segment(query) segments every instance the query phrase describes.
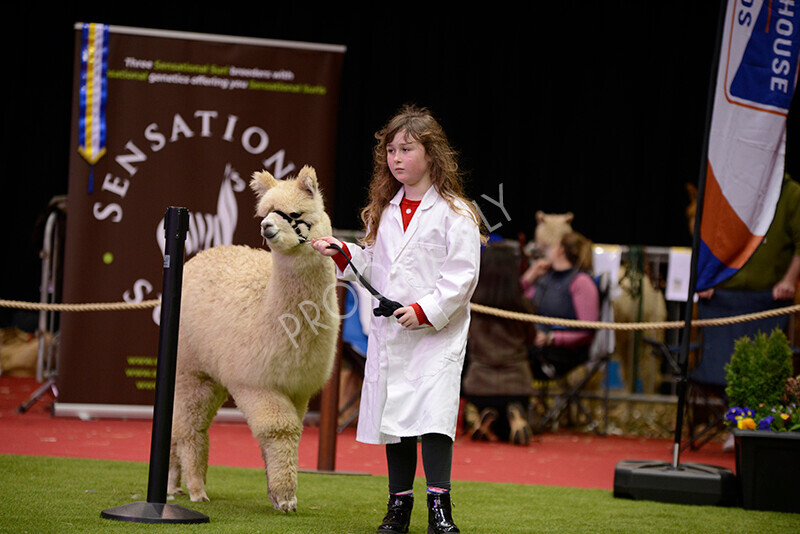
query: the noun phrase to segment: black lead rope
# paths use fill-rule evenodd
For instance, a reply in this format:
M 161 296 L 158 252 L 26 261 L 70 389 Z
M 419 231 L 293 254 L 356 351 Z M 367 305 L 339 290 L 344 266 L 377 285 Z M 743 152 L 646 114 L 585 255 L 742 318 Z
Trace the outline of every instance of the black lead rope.
M 367 280 L 363 277 L 350 260 L 350 259 L 340 246 L 330 243 L 327 248 L 338 250 L 343 255 L 355 274 L 361 285 L 371 293 L 379 302 L 378 308 L 373 309 L 373 315 L 388 317 L 392 316 L 395 311 L 404 305 L 385 297 L 371 286 Z
M 334 244 L 329 244 L 328 248 L 337 249 L 344 257 L 353 270 L 362 286 L 366 288 L 379 302 L 379 306 L 373 310 L 374 315 L 388 317 L 393 316 L 394 311 L 404 306 L 399 303 L 386 298 L 371 286 L 368 281 L 364 278 L 352 263 L 341 247 Z M 305 221 L 301 219 L 302 213 L 294 213 L 287 214 L 279 210 L 273 210 L 273 212 L 286 220 L 294 230 L 298 237 L 300 244 L 308 243 L 308 238 L 301 233 L 300 225 L 305 225 L 309 232 L 311 225 Z

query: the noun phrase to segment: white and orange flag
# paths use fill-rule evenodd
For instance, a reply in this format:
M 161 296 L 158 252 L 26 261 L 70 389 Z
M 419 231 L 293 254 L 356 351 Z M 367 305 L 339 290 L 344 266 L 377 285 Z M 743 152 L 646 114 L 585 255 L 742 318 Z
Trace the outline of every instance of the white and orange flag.
M 697 267 L 697 291 L 710 288 L 728 278 L 744 265 L 762 241 L 773 218 L 783 179 L 786 132 L 786 121 L 797 80 L 798 50 L 800 43 L 800 6 L 793 0 L 729 0 L 724 18 L 713 110 L 709 133 L 707 166 Z

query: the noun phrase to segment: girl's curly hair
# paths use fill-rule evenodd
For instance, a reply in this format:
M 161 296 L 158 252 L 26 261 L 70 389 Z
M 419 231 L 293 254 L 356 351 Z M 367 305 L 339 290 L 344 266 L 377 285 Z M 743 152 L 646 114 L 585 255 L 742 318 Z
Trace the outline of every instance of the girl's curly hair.
M 472 218 L 479 227 L 483 228 L 478 211 L 465 195 L 463 184 L 463 174 L 458 163 L 458 155 L 451 145 L 441 126 L 428 109 L 405 104 L 375 135 L 377 142 L 373 150 L 373 173 L 369 188 L 369 202 L 361 211 L 361 218 L 365 228 L 366 234 L 362 241 L 366 245 L 374 244 L 378 227 L 383 211 L 402 185 L 393 177 L 387 163 L 386 148 L 398 132 L 403 131 L 408 137 L 422 145 L 430 159 L 430 174 L 433 185 L 441 196 L 446 200 L 452 209 Z M 468 213 L 464 213 L 464 207 L 455 204 L 460 199 L 467 208 Z

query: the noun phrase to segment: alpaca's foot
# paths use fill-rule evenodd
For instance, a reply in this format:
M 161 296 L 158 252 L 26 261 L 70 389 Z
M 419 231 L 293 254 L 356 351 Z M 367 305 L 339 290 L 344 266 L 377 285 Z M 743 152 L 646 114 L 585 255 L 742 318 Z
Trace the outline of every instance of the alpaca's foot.
M 179 471 L 173 468 L 170 468 L 168 477 L 167 492 L 168 495 L 184 495 L 183 489 L 182 491 Z
M 193 502 L 209 502 L 210 500 L 205 491 L 203 490 L 197 493 L 191 492 L 190 493 L 190 500 Z
M 207 502 L 210 500 L 206 493 L 205 486 L 201 479 L 194 481 L 190 480 L 187 476 L 186 484 L 190 497 L 191 502 Z
M 268 493 L 273 504 L 274 509 L 286 512 L 297 510 L 297 500 L 296 495 L 292 494 L 281 495 L 276 492 L 271 491 Z
M 168 486 L 167 490 L 167 494 L 170 495 L 184 495 L 185 493 L 182 488 L 178 487 L 177 488 L 170 486 Z

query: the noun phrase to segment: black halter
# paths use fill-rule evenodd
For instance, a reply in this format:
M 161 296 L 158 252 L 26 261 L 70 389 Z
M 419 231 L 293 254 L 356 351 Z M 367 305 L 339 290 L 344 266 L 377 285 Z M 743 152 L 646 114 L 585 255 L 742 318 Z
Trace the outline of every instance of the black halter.
M 287 215 L 287 214 L 279 210 L 273 210 L 273 212 L 286 220 L 291 226 L 293 228 L 299 239 L 301 244 L 307 242 L 308 238 L 308 234 L 310 231 L 311 225 L 305 221 L 301 219 L 302 213 L 293 212 Z M 306 230 L 307 228 L 305 237 L 301 232 L 300 226 L 305 224 Z
M 326 248 L 338 250 L 345 258 L 362 286 L 370 292 L 379 302 L 379 306 L 373 309 L 373 315 L 380 316 L 389 317 L 393 315 L 395 311 L 404 305 L 385 297 L 374 288 L 361 274 L 356 268 L 345 253 L 343 249 L 337 245 L 332 243 Z

